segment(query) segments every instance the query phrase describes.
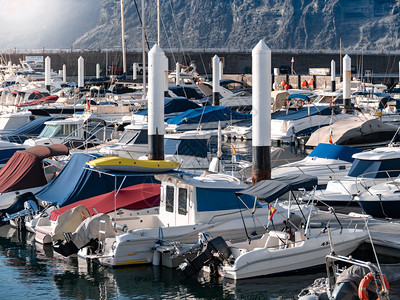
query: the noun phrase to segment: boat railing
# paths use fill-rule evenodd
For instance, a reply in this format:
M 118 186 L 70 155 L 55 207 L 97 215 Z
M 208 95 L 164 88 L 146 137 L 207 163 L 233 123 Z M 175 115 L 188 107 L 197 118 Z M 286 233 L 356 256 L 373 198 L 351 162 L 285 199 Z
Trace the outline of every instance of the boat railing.
M 389 170 L 373 171 L 364 173 L 357 176 L 356 177 L 355 181 L 356 185 L 356 189 L 358 192 L 366 191 L 370 193 L 372 196 L 372 194 L 369 190 L 370 187 L 383 182 L 384 181 L 389 181 L 392 183 L 400 190 L 400 182 L 398 182 L 394 179 L 399 178 L 399 175 L 393 176 L 392 177 L 390 173 L 394 172 L 398 174 L 400 174 L 400 170 L 394 169 L 393 170 Z M 377 178 L 378 174 L 383 174 L 387 176 L 385 177 L 378 177 Z M 363 190 L 359 189 L 359 184 L 361 185 L 362 189 Z M 371 175 L 375 175 L 374 177 L 370 177 Z M 372 182 L 372 185 L 371 183 L 367 182 Z

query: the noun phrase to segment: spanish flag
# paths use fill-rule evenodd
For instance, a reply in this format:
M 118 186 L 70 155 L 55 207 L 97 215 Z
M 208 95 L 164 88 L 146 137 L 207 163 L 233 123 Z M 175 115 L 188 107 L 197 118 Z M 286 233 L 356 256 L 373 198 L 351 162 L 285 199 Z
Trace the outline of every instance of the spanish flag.
M 86 110 L 90 110 L 90 104 L 88 99 L 86 99 Z
M 333 144 L 333 140 L 332 137 L 333 133 L 331 128 L 330 128 L 329 143 L 332 144 Z
M 268 217 L 269 221 L 271 221 L 275 212 L 278 211 L 271 205 L 269 206 Z
M 231 144 L 232 149 L 233 153 L 233 155 L 236 155 L 236 150 L 233 144 Z

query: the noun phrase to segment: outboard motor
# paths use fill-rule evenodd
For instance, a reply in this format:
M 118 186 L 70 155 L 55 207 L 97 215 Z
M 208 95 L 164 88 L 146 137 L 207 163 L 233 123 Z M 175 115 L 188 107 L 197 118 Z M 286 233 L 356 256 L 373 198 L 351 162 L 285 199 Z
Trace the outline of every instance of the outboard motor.
M 34 195 L 30 192 L 24 194 L 16 196 L 16 202 L 10 207 L 5 215 L 7 216 L 1 220 L 4 222 L 14 221 L 14 222 L 18 229 L 25 229 L 25 217 L 28 216 L 32 217 L 35 214 L 40 210 L 38 203 Z M 23 210 L 21 206 L 23 202 Z
M 188 278 L 198 273 L 204 266 L 209 265 L 213 272 L 216 270 L 219 264 L 220 264 L 231 255 L 231 251 L 225 241 L 222 237 L 217 237 L 207 242 L 201 253 L 192 260 L 191 261 L 187 260 L 178 267 L 178 271 L 184 276 Z

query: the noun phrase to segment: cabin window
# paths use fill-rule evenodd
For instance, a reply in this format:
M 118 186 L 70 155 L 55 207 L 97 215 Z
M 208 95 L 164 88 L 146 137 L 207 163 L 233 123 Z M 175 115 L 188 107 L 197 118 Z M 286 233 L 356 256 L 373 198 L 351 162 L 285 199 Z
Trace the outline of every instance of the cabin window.
M 61 125 L 59 129 L 54 136 L 64 136 L 62 137 L 69 136 L 78 136 L 78 125 L 76 124 L 64 124 L 66 125 Z
M 174 187 L 172 186 L 166 186 L 166 211 L 169 212 L 173 212 L 174 210 Z
M 178 191 L 178 214 L 182 215 L 186 215 L 187 213 L 187 189 L 181 188 L 179 188 Z

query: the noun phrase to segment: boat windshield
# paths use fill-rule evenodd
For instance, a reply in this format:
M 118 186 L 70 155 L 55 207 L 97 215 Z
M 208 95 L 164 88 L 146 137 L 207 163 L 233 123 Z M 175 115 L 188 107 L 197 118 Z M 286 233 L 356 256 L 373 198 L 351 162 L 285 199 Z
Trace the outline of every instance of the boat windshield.
M 348 175 L 353 177 L 362 176 L 368 178 L 382 178 L 395 177 L 400 174 L 400 161 L 397 159 L 372 160 L 365 160 L 355 159 L 349 172 Z
M 65 124 L 59 125 L 54 124 L 50 125 L 46 125 L 46 126 L 43 130 L 40 135 L 42 137 L 61 137 L 72 136 L 77 137 L 78 135 L 78 125 L 76 124 Z
M 137 144 L 147 144 L 148 140 L 148 135 L 147 130 L 126 130 L 122 135 L 117 143 L 122 144 L 128 145 Z

